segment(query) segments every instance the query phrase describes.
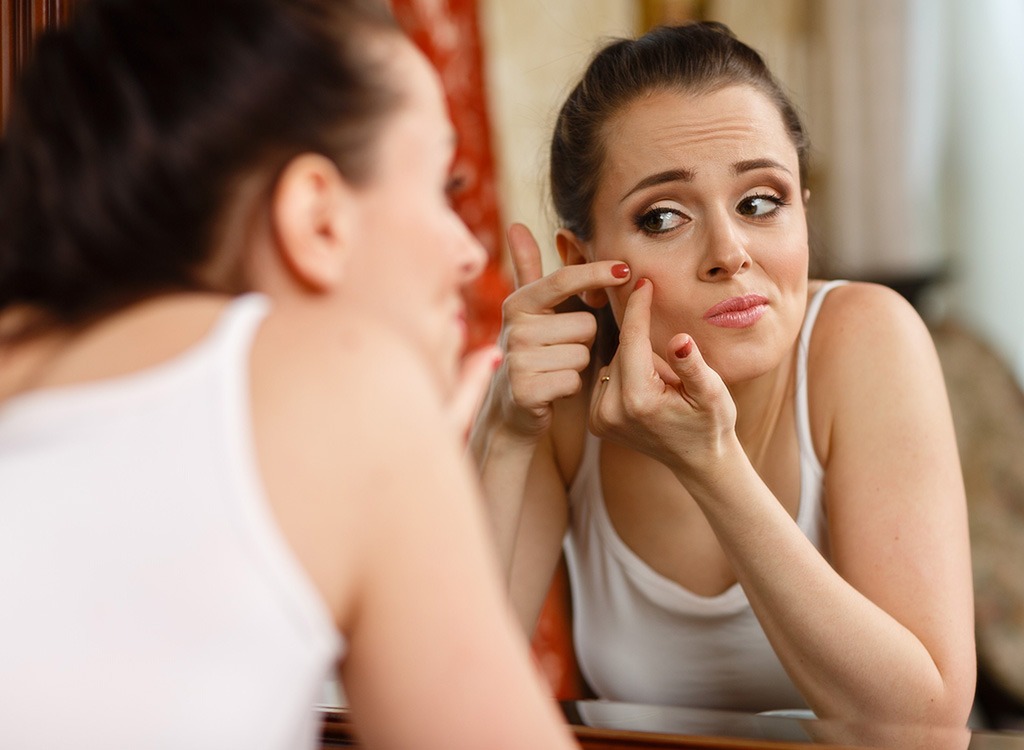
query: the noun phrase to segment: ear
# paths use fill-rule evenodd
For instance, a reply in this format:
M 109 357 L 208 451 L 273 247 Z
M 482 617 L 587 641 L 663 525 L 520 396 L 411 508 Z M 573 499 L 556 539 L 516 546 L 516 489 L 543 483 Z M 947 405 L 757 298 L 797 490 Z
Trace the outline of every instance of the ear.
M 353 192 L 334 163 L 323 155 L 308 153 L 293 158 L 285 167 L 275 185 L 271 208 L 273 227 L 279 253 L 284 266 L 299 285 L 315 293 L 323 293 L 333 289 L 341 282 L 352 242 L 351 219 L 354 203 Z
M 559 228 L 556 233 L 556 248 L 564 266 L 584 264 L 590 261 L 588 249 L 585 243 L 574 233 L 564 228 Z M 608 304 L 609 300 L 606 292 L 602 289 L 582 291 L 578 296 L 588 306 L 594 308 L 601 308 Z

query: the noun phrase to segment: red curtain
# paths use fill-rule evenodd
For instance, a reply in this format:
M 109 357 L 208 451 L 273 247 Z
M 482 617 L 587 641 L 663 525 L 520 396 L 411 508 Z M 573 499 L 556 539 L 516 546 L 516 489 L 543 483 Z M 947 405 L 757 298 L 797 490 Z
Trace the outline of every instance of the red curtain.
M 490 259 L 482 275 L 467 292 L 470 347 L 493 342 L 500 328 L 500 305 L 510 290 L 508 278 L 502 267 L 503 232 L 495 186 L 495 170 L 483 75 L 483 62 L 476 0 L 391 0 L 392 10 L 402 26 L 438 69 L 447 95 L 451 117 L 459 138 L 453 174 L 463 180 L 463 188 L 454 198 L 455 208 L 488 252 Z

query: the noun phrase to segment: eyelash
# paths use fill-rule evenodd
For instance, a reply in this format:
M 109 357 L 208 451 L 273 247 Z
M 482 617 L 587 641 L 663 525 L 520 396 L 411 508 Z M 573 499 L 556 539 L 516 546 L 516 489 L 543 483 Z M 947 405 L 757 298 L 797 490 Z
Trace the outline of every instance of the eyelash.
M 648 236 L 657 236 L 671 231 L 678 227 L 662 230 L 652 230 L 647 227 L 647 222 L 652 219 L 660 215 L 671 214 L 681 218 L 686 218 L 683 213 L 674 209 L 659 207 L 654 207 L 635 216 L 633 221 L 637 229 Z
M 635 216 L 633 221 L 638 230 L 649 236 L 656 236 L 667 233 L 679 227 L 662 230 L 650 230 L 646 226 L 649 220 L 663 214 L 673 214 L 678 217 L 685 218 L 685 214 L 675 209 L 663 207 L 654 207 Z M 756 221 L 764 221 L 776 216 L 779 210 L 789 205 L 789 201 L 775 195 L 758 193 L 746 196 L 737 204 L 737 208 L 745 202 L 756 200 L 765 200 L 776 206 L 768 213 L 757 216 L 746 214 L 741 214 Z
M 781 208 L 788 206 L 789 202 L 783 198 L 770 194 L 753 194 L 743 198 L 737 206 L 741 205 L 746 202 L 754 200 L 765 200 L 775 205 L 775 208 L 765 214 L 758 216 L 752 216 L 748 217 L 757 220 L 766 220 L 775 216 Z

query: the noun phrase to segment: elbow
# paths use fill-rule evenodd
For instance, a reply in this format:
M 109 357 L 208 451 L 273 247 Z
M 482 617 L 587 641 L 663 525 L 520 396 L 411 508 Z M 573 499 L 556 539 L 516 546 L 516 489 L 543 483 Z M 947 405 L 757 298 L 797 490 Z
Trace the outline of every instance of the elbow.
M 921 694 L 927 699 L 917 706 L 918 715 L 916 721 L 920 726 L 953 727 L 961 728 L 967 725 L 974 703 L 977 673 L 975 662 L 973 659 L 958 668 L 941 671 L 936 670 L 934 681 Z M 914 715 L 903 718 L 914 720 Z
M 944 680 L 944 690 L 932 713 L 933 724 L 963 727 L 967 725 L 974 704 L 976 684 L 976 669 Z

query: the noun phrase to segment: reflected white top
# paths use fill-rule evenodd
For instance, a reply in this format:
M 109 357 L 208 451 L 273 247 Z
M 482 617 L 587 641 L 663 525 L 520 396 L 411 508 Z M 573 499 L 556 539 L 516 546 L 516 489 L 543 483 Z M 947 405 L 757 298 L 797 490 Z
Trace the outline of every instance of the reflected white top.
M 588 433 L 581 466 L 569 490 L 571 520 L 564 546 L 571 579 L 575 648 L 582 673 L 599 697 L 634 703 L 754 711 L 806 706 L 771 647 L 739 583 L 716 596 L 699 596 L 653 570 L 620 539 L 607 514 L 600 479 L 599 461 L 601 440 Z M 824 296 L 840 282 L 831 282 L 818 291 L 810 302 L 799 339 L 795 402 L 801 478 L 801 492 L 796 522 L 813 544 L 827 557 L 827 531 L 822 489 L 823 471 L 812 445 L 807 404 L 807 353 L 810 336 Z

